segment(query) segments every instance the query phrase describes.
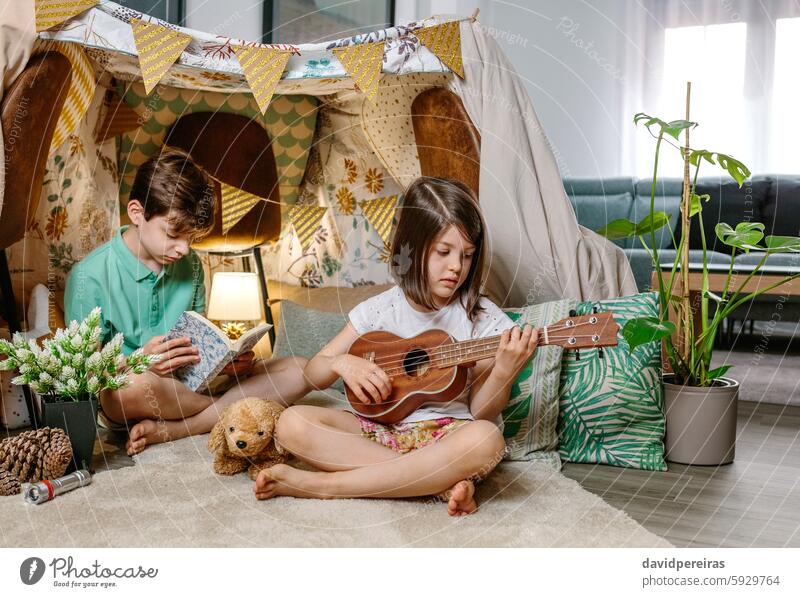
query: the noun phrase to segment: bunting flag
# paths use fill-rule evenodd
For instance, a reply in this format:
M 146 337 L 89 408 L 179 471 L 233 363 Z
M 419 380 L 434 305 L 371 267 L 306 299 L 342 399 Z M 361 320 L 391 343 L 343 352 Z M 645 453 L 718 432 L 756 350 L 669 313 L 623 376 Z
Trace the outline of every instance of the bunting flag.
M 452 71 L 460 77 L 464 78 L 463 64 L 461 50 L 460 21 L 451 21 L 442 24 L 414 31 L 414 35 Z
M 264 199 L 241 189 L 219 181 L 221 186 L 222 224 L 222 233 L 227 234 L 229 230 L 233 227 L 259 202 Z
M 359 205 L 363 214 L 385 243 L 389 243 L 395 213 L 398 200 L 398 195 L 393 195 L 371 200 L 359 202 Z
M 135 44 L 139 55 L 140 68 L 146 94 L 151 92 L 174 62 L 179 58 L 183 50 L 192 40 L 192 36 L 155 24 L 149 23 L 136 19 L 131 20 Z
M 307 248 L 320 222 L 326 213 L 328 208 L 313 205 L 296 206 L 291 208 L 288 215 L 303 249 Z
M 98 144 L 102 144 L 109 139 L 121 134 L 138 128 L 142 123 L 142 117 L 122 100 L 116 92 L 112 90 L 108 90 L 104 99 L 104 116 L 102 122 L 98 121 L 98 125 L 95 131 L 95 140 Z
M 276 86 L 280 80 L 291 53 L 290 51 L 282 50 L 269 47 L 254 47 L 234 46 L 234 51 L 241 66 L 249 86 L 261 111 L 262 115 L 266 113 Z
M 374 101 L 377 94 L 384 53 L 385 41 L 359 44 L 333 49 L 334 55 L 339 59 L 348 75 L 353 78 L 359 89 L 366 94 L 370 101 Z
M 90 61 L 79 44 L 72 43 L 40 40 L 35 50 L 56 51 L 68 58 L 72 67 L 72 73 L 69 89 L 56 125 L 50 147 L 50 153 L 59 148 L 76 129 L 86 114 L 96 88 L 95 72 Z
M 100 0 L 36 0 L 35 5 L 35 10 L 36 28 L 37 32 L 43 31 L 58 25 L 71 18 L 98 4 Z

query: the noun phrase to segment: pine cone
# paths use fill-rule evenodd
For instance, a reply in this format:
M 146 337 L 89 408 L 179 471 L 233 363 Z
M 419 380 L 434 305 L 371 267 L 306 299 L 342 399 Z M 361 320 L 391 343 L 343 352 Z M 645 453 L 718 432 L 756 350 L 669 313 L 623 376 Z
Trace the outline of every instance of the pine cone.
M 12 474 L 4 470 L 0 470 L 0 496 L 8 496 L 20 493 L 21 489 L 21 484 Z
M 25 432 L 17 436 L 0 440 L 0 470 L 7 471 L 20 482 L 36 482 L 43 479 L 52 479 L 62 476 L 72 459 L 72 446 L 62 429 L 45 427 Z

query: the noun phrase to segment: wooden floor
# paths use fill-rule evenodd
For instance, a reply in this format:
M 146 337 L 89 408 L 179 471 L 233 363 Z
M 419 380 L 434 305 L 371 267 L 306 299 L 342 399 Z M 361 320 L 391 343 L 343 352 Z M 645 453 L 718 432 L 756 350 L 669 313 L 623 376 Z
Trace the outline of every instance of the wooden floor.
M 649 530 L 679 547 L 800 547 L 800 407 L 739 401 L 736 457 L 734 463 L 718 467 L 690 466 L 668 463 L 669 472 L 650 472 L 599 465 L 566 464 L 562 472 L 613 506 L 623 510 Z

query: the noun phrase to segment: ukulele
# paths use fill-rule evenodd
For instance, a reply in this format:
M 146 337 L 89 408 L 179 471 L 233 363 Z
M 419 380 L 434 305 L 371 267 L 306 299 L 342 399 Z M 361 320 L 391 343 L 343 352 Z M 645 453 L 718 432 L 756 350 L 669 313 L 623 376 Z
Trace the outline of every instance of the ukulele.
M 500 344 L 501 335 L 457 342 L 445 330 L 433 329 L 411 338 L 402 338 L 391 333 L 380 331 L 370 332 L 357 338 L 347 352 L 376 364 L 390 377 L 392 384 L 391 394 L 381 402 L 364 404 L 345 383 L 347 397 L 354 410 L 363 416 L 383 424 L 398 423 L 426 402 L 448 402 L 459 396 L 466 386 L 468 369 L 477 361 L 494 357 Z M 619 326 L 610 313 L 596 312 L 588 315 L 568 317 L 539 330 L 539 345 L 558 345 L 566 349 L 597 348 L 600 358 L 603 346 L 616 346 Z

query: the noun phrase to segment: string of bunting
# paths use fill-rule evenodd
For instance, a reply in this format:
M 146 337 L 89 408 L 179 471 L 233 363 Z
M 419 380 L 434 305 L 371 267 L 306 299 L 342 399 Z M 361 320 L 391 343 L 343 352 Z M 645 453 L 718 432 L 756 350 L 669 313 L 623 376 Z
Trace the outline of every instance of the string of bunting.
M 385 243 L 389 242 L 393 223 L 398 201 L 398 195 L 393 195 L 371 200 L 366 200 L 359 203 L 362 213 L 376 232 Z
M 99 0 L 36 0 L 35 5 L 35 11 L 36 31 L 39 32 L 52 28 L 66 21 L 99 4 Z
M 133 18 L 131 24 L 146 93 L 150 93 L 192 40 L 190 35 L 153 23 Z M 283 48 L 256 45 L 252 46 L 235 46 L 233 49 L 261 112 L 265 113 L 291 54 Z M 344 69 L 371 102 L 376 99 L 385 49 L 385 41 L 354 44 L 332 50 Z M 413 35 L 453 72 L 463 79 L 464 74 L 461 50 L 460 19 L 416 30 Z M 35 0 L 36 29 L 42 31 L 54 27 L 98 5 L 100 0 Z M 478 9 L 471 16 L 464 20 L 476 21 L 478 13 Z

